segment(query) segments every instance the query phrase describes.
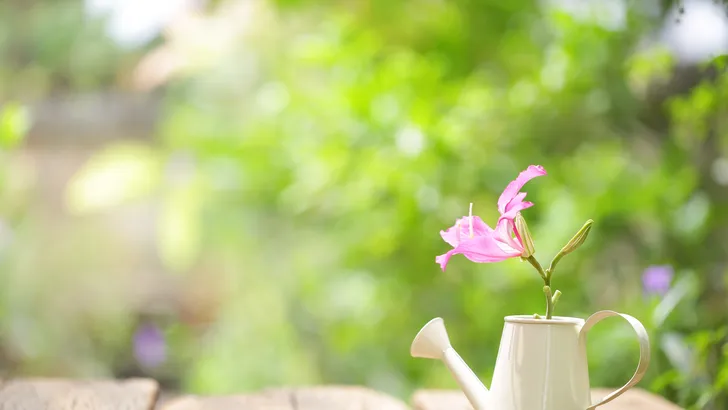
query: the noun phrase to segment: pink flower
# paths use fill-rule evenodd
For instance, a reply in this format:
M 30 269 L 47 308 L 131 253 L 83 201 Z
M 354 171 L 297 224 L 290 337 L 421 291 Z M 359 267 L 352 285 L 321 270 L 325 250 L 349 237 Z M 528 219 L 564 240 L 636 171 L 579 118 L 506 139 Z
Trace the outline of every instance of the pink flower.
M 468 259 L 474 262 L 481 263 L 497 262 L 516 257 L 524 256 L 524 247 L 519 234 L 515 228 L 514 219 L 519 212 L 532 206 L 534 204 L 525 200 L 526 192 L 520 192 L 521 188 L 530 180 L 536 177 L 546 175 L 544 167 L 531 165 L 518 176 L 514 181 L 510 182 L 501 195 L 498 201 L 498 209 L 501 215 L 495 229 L 490 228 L 481 218 L 472 215 L 472 203 L 469 215 L 458 219 L 454 226 L 445 231 L 440 232 L 442 238 L 454 248 L 442 255 L 437 256 L 436 261 L 444 271 L 448 262 L 453 255 L 462 254 Z

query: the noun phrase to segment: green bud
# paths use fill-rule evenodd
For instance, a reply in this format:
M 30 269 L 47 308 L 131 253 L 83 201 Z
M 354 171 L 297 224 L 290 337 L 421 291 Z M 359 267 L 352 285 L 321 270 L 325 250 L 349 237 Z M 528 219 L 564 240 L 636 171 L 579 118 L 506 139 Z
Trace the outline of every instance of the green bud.
M 561 255 L 566 255 L 572 252 L 578 248 L 584 243 L 587 238 L 593 224 L 593 220 L 589 219 L 568 243 L 564 246 L 560 252 Z
M 521 257 L 527 258 L 534 254 L 535 254 L 535 249 L 531 235 L 526 222 L 522 215 L 518 213 L 515 219 L 515 226 L 519 236 L 524 247 L 524 251 Z
M 533 315 L 534 319 L 542 319 L 542 317 L 538 314 L 536 313 Z

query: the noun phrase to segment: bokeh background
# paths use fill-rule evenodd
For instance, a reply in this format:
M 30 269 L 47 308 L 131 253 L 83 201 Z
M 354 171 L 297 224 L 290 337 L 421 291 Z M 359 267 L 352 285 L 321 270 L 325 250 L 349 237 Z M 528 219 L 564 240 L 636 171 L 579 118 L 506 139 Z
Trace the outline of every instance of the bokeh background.
M 3 376 L 154 377 L 169 391 L 229 393 L 282 385 L 361 384 L 404 398 L 417 388 L 456 388 L 441 364 L 409 358 L 411 338 L 431 317 L 444 316 L 455 346 L 488 385 L 505 315 L 544 313 L 541 279 L 529 265 L 515 260 L 481 266 L 456 256 L 444 274 L 433 260 L 449 248 L 438 235 L 474 204 L 475 213 L 493 225 L 497 218 L 496 200 L 507 183 L 530 164 L 542 164 L 550 173 L 526 186 L 534 207 L 524 212 L 535 238 L 538 259 L 545 265 L 588 217 L 596 222 L 586 245 L 562 261 L 552 283 L 563 292 L 556 314 L 583 317 L 602 309 L 620 310 L 639 318 L 649 329 L 654 350 L 652 366 L 640 386 L 693 409 L 728 409 L 728 189 L 728 59 L 728 10 L 723 2 L 636 0 L 370 0 L 366 1 L 258 0 L 4 0 L 0 1 L 0 367 Z M 639 350 L 629 327 L 615 319 L 595 328 L 588 342 L 592 386 L 620 386 L 632 375 Z

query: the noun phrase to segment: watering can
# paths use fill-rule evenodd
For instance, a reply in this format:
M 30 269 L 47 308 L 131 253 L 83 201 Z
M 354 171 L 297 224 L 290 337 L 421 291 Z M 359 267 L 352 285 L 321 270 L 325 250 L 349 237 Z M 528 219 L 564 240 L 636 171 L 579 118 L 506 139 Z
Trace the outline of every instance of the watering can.
M 551 319 L 542 319 L 531 316 L 506 316 L 490 390 L 479 379 L 452 347 L 442 318 L 436 318 L 427 323 L 416 336 L 411 346 L 411 356 L 421 358 L 438 359 L 444 362 L 475 410 L 592 410 L 615 399 L 640 381 L 648 368 L 650 356 L 649 338 L 643 325 L 634 317 L 612 311 L 599 311 L 585 320 L 571 317 L 555 317 Z M 591 400 L 586 349 L 586 337 L 590 329 L 603 319 L 616 316 L 625 319 L 635 331 L 640 346 L 640 357 L 635 373 L 626 384 L 595 403 Z

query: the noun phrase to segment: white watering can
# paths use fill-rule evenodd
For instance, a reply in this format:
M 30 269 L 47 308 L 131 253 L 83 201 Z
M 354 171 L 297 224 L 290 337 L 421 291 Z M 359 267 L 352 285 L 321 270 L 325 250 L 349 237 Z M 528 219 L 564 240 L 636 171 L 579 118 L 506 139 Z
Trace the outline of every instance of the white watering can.
M 475 410 L 591 410 L 614 399 L 639 382 L 648 368 L 650 356 L 649 338 L 643 325 L 632 316 L 611 311 L 600 311 L 586 320 L 567 317 L 555 317 L 551 319 L 538 319 L 531 316 L 510 316 L 506 317 L 490 391 L 483 384 L 452 347 L 442 319 L 436 318 L 427 323 L 416 336 L 411 347 L 411 356 L 442 360 L 449 369 Z M 640 359 L 635 373 L 626 384 L 592 405 L 590 391 L 586 350 L 586 335 L 593 325 L 606 318 L 618 315 L 628 321 L 636 333 L 640 348 Z

